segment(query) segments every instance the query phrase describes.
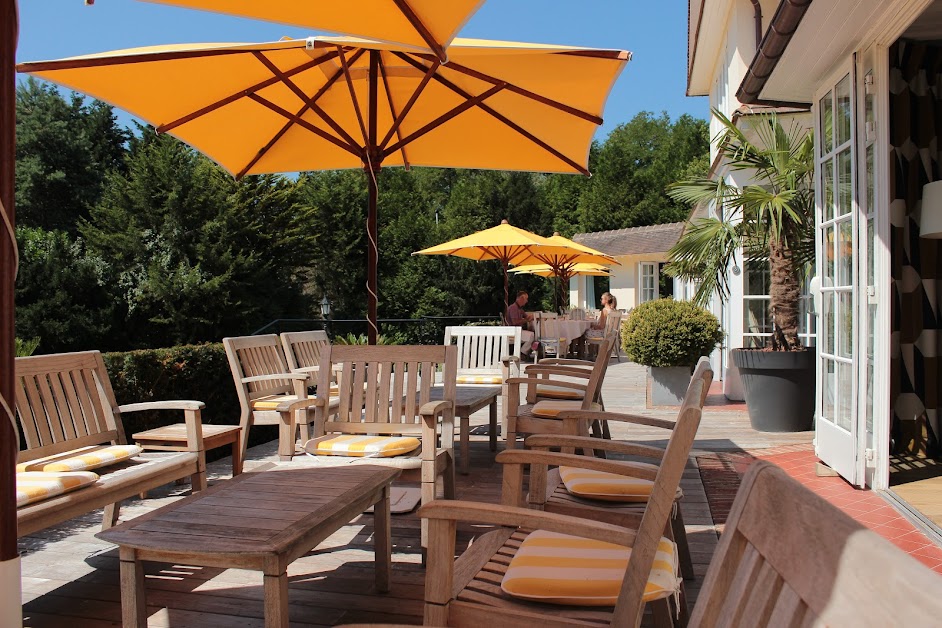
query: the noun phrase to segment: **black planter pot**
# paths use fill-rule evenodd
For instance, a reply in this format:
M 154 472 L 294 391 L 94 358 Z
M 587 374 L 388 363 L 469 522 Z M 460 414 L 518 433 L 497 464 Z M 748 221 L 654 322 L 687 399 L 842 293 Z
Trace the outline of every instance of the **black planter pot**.
M 807 431 L 812 429 L 815 409 L 815 352 L 811 350 L 789 352 L 746 349 L 735 349 L 731 351 L 732 361 L 740 372 L 746 402 L 752 426 L 756 430 L 770 432 L 786 432 Z

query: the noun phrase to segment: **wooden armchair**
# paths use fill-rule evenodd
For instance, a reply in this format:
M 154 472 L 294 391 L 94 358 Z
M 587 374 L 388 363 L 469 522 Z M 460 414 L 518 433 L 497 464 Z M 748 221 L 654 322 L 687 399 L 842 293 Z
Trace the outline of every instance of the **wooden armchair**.
M 619 363 L 620 361 L 620 326 L 622 318 L 622 312 L 616 310 L 606 315 L 604 330 L 601 338 L 587 336 L 585 340 L 588 346 L 595 347 L 599 355 L 601 355 L 601 343 L 610 336 L 614 336 L 615 340 L 612 347 L 609 351 L 614 351 Z
M 638 527 L 647 504 L 647 496 L 651 486 L 649 481 L 633 477 L 631 467 L 626 468 L 625 475 L 612 475 L 586 471 L 579 464 L 550 469 L 544 464 L 534 464 L 531 468 L 530 490 L 528 496 L 530 505 L 542 510 L 597 520 L 633 528 Z M 550 435 L 536 435 L 527 439 L 526 446 L 534 452 L 521 451 L 513 460 L 520 462 L 528 461 L 533 453 L 558 448 L 564 451 L 582 450 L 624 455 L 649 459 L 654 464 L 659 464 L 665 449 L 636 443 Z M 600 419 L 659 427 L 670 431 L 673 439 L 678 424 L 673 421 L 628 414 L 571 411 L 560 413 L 561 421 L 583 423 Z M 681 570 L 686 581 L 695 579 L 681 508 L 682 491 L 678 490 L 674 498 L 674 506 L 666 535 L 677 543 Z M 714 375 L 708 357 L 702 357 L 698 363 L 685 396 L 685 402 L 702 410 Z M 696 384 L 701 384 L 698 396 L 692 396 Z M 572 491 L 567 488 L 567 482 L 573 487 Z M 575 431 L 575 425 L 567 431 Z
M 454 430 L 457 349 L 453 346 L 329 346 L 322 354 L 315 408 L 315 436 L 304 444 L 304 450 L 322 463 L 390 465 L 402 470 L 402 480 L 421 482 L 421 503 L 429 503 L 435 498 L 437 483 L 441 479 L 445 499 L 453 499 L 455 495 Z M 330 375 L 335 369 L 339 375 L 339 397 L 330 397 Z M 433 388 L 439 369 L 442 375 L 442 387 Z M 422 547 L 426 547 L 427 537 L 423 524 Z M 339 404 L 336 410 L 331 407 L 336 399 Z
M 421 508 L 418 514 L 430 523 L 424 618 L 426 625 L 507 627 L 514 626 L 638 626 L 646 603 L 651 603 L 655 618 L 670 624 L 670 601 L 680 583 L 671 573 L 675 561 L 672 543 L 662 537 L 700 419 L 700 411 L 691 398 L 682 407 L 674 437 L 669 442 L 659 466 L 606 460 L 558 453 L 534 452 L 539 464 L 584 463 L 587 468 L 617 473 L 629 467 L 638 475 L 654 481 L 648 506 L 637 529 L 521 507 L 525 500 L 522 488 L 525 463 L 514 462 L 521 452 L 505 451 L 497 456 L 504 465 L 502 504 L 496 505 L 459 501 L 436 501 Z M 605 561 L 626 561 L 624 548 L 631 548 L 623 578 L 611 578 L 612 564 L 599 569 L 610 576 L 604 584 L 587 581 L 574 573 L 571 582 L 561 579 L 567 559 L 552 567 L 546 555 L 539 559 L 541 566 L 532 570 L 530 599 L 521 599 L 525 593 L 510 584 L 518 572 L 522 577 L 527 573 L 515 558 L 525 554 L 526 543 L 533 530 L 583 537 L 558 541 L 577 548 L 569 550 L 568 562 L 584 571 L 586 557 L 578 545 L 593 545 L 588 550 Z M 456 530 L 458 520 L 501 526 L 481 536 L 456 560 Z M 592 592 L 594 605 L 572 605 L 559 601 L 580 595 L 571 591 L 574 583 Z M 645 588 L 656 570 L 659 576 L 667 574 L 672 586 Z M 555 603 L 541 602 L 539 586 Z M 699 397 L 701 381 L 694 385 L 692 398 Z
M 525 377 L 508 379 L 507 410 L 507 449 L 516 447 L 516 435 L 544 433 L 582 435 L 587 435 L 591 423 L 564 422 L 558 419 L 558 413 L 566 410 L 601 411 L 600 398 L 602 385 L 609 361 L 607 353 L 602 352 L 590 371 L 582 366 L 571 366 L 544 364 L 531 365 L 525 369 Z M 548 390 L 574 391 L 582 398 L 573 400 L 546 399 L 543 393 Z M 521 404 L 520 390 L 522 385 L 526 385 L 525 403 Z M 608 339 L 604 346 L 610 351 L 612 339 Z
M 937 626 L 942 616 L 942 577 L 789 477 L 781 468 L 761 460 L 751 466 L 739 488 L 718 547 L 712 559 L 689 624 L 695 628 L 763 626 Z
M 297 332 L 283 332 L 280 337 L 289 371 L 311 373 L 312 380 L 316 382 L 321 353 L 331 344 L 326 331 L 320 330 Z
M 291 460 L 295 452 L 297 433 L 300 425 L 302 440 L 307 440 L 310 436 L 308 426 L 313 422 L 315 398 L 307 394 L 308 374 L 290 372 L 278 334 L 224 338 L 223 341 L 241 408 L 240 424 L 242 428 L 241 436 L 242 460 L 245 459 L 250 428 L 254 425 L 279 425 L 279 455 L 282 460 Z

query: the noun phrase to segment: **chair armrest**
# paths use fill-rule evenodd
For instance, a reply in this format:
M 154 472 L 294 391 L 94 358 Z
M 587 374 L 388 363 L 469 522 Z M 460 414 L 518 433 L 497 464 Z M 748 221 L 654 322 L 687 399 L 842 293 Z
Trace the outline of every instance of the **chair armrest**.
M 527 367 L 524 370 L 528 377 L 539 375 L 556 375 L 589 379 L 592 372 L 584 368 L 565 366 L 546 365 L 540 364 L 535 364 Z
M 631 442 L 615 441 L 592 437 L 549 434 L 540 434 L 527 437 L 524 446 L 536 449 L 555 447 L 576 448 L 600 450 L 613 453 L 642 456 L 658 460 L 662 460 L 665 452 L 663 448 Z
M 297 372 L 292 373 L 284 373 L 263 375 L 247 377 L 241 379 L 241 383 L 249 383 L 265 381 L 280 380 L 297 380 L 306 381 L 308 378 L 308 374 Z
M 193 400 L 168 400 L 164 401 L 144 402 L 117 406 L 118 411 L 123 413 L 152 410 L 201 410 L 205 408 L 205 403 Z
M 605 411 L 573 410 L 567 410 L 559 413 L 556 417 L 561 420 L 571 419 L 588 420 L 604 420 L 625 422 L 673 430 L 676 425 L 674 421 L 639 415 L 623 413 L 612 413 Z M 560 385 L 560 383 L 554 382 L 554 386 Z
M 420 517 L 432 520 L 470 521 L 494 525 L 540 529 L 613 543 L 628 547 L 633 547 L 637 531 L 610 524 L 559 514 L 512 506 L 456 500 L 435 500 L 422 506 L 418 512 Z
M 323 405 L 329 401 L 327 398 L 313 397 L 305 397 L 292 400 L 283 401 L 276 406 L 274 410 L 280 413 L 292 412 L 315 405 Z
M 447 409 L 454 407 L 454 403 L 450 400 L 440 400 L 438 401 L 433 401 L 427 402 L 421 406 L 419 413 L 423 418 L 428 417 L 432 418 L 442 413 Z
M 506 365 L 510 366 L 509 365 L 511 362 L 519 364 L 521 361 L 520 357 L 512 355 L 505 355 L 500 358 L 500 361 Z
M 628 461 L 602 459 L 597 457 L 546 451 L 513 449 L 501 452 L 494 459 L 500 464 L 539 464 L 557 466 L 566 466 L 615 474 L 634 477 L 653 481 L 656 477 L 659 469 L 659 465 Z M 595 447 L 590 443 L 579 443 L 574 446 Z M 601 439 L 584 438 L 596 442 Z
M 591 361 L 586 360 L 559 358 L 542 358 L 537 364 L 557 365 L 564 366 L 594 367 L 595 363 Z

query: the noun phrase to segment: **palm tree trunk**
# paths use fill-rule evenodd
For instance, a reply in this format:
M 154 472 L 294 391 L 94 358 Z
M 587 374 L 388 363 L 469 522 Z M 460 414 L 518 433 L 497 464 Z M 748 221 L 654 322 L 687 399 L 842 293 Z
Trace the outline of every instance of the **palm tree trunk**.
M 773 322 L 773 350 L 796 351 L 803 349 L 798 332 L 800 292 L 801 288 L 793 253 L 779 241 L 769 242 L 770 284 L 770 306 Z

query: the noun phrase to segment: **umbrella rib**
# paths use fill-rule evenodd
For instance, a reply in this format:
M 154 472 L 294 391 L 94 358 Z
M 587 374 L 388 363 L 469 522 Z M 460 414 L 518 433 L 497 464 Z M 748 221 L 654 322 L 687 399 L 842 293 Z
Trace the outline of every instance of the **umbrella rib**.
M 503 87 L 498 85 L 475 97 L 465 96 L 469 99 L 462 103 L 395 144 L 384 150 L 382 154 L 386 156 L 395 152 L 404 146 L 412 142 L 443 124 L 468 109 L 475 106 L 481 106 L 481 102 L 503 90 Z
M 576 162 L 517 124 L 487 105 L 480 102 L 478 105 L 481 109 L 562 161 L 584 175 L 589 176 L 589 171 L 580 164 Z M 471 98 L 469 94 L 437 72 L 433 78 L 457 94 L 465 98 Z M 402 54 L 396 54 L 415 67 L 425 69 L 423 65 Z
M 271 148 L 295 123 L 293 119 L 289 119 L 283 126 L 257 153 L 248 163 L 245 167 L 236 174 L 236 180 L 241 179 Z M 300 118 L 309 106 L 306 102 L 297 113 L 295 117 Z
M 604 122 L 601 117 L 538 94 L 511 83 L 506 83 L 508 90 L 512 92 L 564 112 L 591 122 L 596 125 L 600 125 Z M 447 64 L 447 68 L 483 81 L 493 84 L 497 84 L 504 81 L 492 76 L 453 62 Z
M 398 120 L 395 107 L 390 89 L 385 63 L 383 61 L 382 55 L 380 52 L 379 61 L 379 67 L 383 82 L 384 90 L 386 94 L 388 105 L 392 116 L 394 120 Z M 402 140 L 401 133 L 398 132 L 397 125 L 394 124 L 384 141 L 379 144 L 377 152 L 381 153 L 386 141 L 392 132 L 396 132 L 398 139 Z M 404 167 L 408 170 L 410 166 L 407 154 L 404 146 L 401 150 Z
M 254 101 L 268 108 L 296 124 L 308 130 L 329 142 L 358 157 L 362 157 L 360 151 L 348 145 L 334 136 L 305 120 L 262 97 L 254 93 L 247 96 Z
M 441 62 L 447 61 L 447 55 L 441 43 L 437 42 L 427 27 L 418 16 L 406 0 L 394 0 L 394 2 L 416 31 L 426 43 L 431 51 L 436 55 Z
M 278 77 L 272 77 L 217 101 L 173 121 L 156 127 L 157 133 L 166 133 L 180 125 L 184 124 L 244 97 L 249 93 L 254 93 L 278 82 Z M 284 76 L 291 76 L 321 64 L 335 57 L 337 53 L 333 51 L 318 58 L 301 65 L 287 72 Z
M 321 118 L 345 141 L 352 146 L 358 147 L 353 138 L 312 99 L 293 81 L 263 54 L 259 52 L 252 52 L 255 56 L 275 77 L 279 79 L 304 103 Z M 297 115 L 300 117 L 301 113 Z
M 427 69 L 424 76 L 401 112 L 395 119 L 393 124 L 379 145 L 380 150 L 384 150 L 395 133 L 401 141 L 401 134 L 398 133 L 399 128 L 407 115 L 426 87 L 433 76 L 438 70 L 441 65 L 440 61 L 436 59 L 433 63 L 431 67 Z
M 369 139 L 366 128 L 361 109 L 358 102 L 350 73 L 348 62 L 345 55 L 341 49 L 340 57 L 343 73 L 349 90 L 352 103 L 354 108 L 364 141 L 364 145 L 369 153 Z M 363 157 L 369 160 L 369 156 L 365 154 Z
M 21 63 L 16 65 L 17 72 L 30 73 L 45 71 L 132 64 L 203 57 L 244 54 L 245 50 L 191 50 L 156 53 L 143 53 L 109 57 L 82 58 Z

